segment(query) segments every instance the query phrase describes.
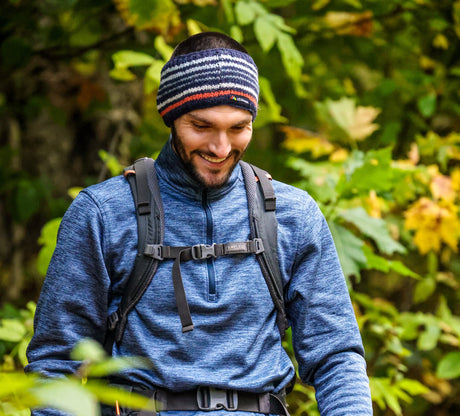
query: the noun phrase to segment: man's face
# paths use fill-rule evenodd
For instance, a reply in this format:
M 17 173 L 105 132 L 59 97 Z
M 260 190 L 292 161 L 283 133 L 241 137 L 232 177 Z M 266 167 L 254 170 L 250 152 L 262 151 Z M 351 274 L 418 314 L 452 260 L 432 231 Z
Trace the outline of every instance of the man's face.
M 252 137 L 252 116 L 248 111 L 228 106 L 217 106 L 209 108 L 194 110 L 183 115 L 174 121 L 174 125 L 172 129 L 172 141 L 174 149 L 191 175 L 204 186 L 208 188 L 218 188 L 226 183 L 236 165 L 243 155 Z

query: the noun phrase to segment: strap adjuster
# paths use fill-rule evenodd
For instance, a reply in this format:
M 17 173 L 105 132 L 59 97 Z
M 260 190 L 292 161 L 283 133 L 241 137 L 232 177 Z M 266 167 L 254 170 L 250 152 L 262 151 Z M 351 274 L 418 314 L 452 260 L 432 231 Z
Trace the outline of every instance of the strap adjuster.
M 109 315 L 108 320 L 107 326 L 109 331 L 114 331 L 120 318 L 119 319 L 118 309 L 111 314 Z
M 264 247 L 263 242 L 261 238 L 254 238 L 255 252 L 253 253 L 258 254 L 259 254 L 263 252 L 264 251 Z
M 193 259 L 196 260 L 201 260 L 206 259 L 212 257 L 216 258 L 217 257 L 215 251 L 216 244 L 214 243 L 211 245 L 207 245 L 203 244 L 195 245 L 191 247 L 191 254 Z
M 159 244 L 147 244 L 144 251 L 144 255 L 148 256 L 160 261 L 164 259 L 163 252 L 163 246 Z
M 228 411 L 236 411 L 238 408 L 238 395 L 237 391 L 233 390 L 227 390 L 219 389 L 211 387 L 203 386 L 197 387 L 197 404 L 199 409 L 203 411 L 208 411 L 219 410 L 224 409 Z

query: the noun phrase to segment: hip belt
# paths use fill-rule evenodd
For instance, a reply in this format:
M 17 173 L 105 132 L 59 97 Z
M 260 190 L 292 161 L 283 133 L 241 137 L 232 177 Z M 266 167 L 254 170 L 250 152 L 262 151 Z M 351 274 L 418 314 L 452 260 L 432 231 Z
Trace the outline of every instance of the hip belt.
M 149 411 L 144 410 L 137 412 L 129 412 L 130 415 L 147 416 L 154 416 L 157 412 L 166 411 L 212 411 L 216 410 L 237 411 L 242 411 L 266 414 L 289 416 L 283 395 L 278 395 L 271 393 L 252 393 L 234 390 L 227 390 L 203 386 L 196 389 L 182 392 L 174 392 L 162 389 L 146 390 L 132 389 L 132 393 L 137 393 L 152 399 L 155 404 L 155 411 Z M 115 415 L 123 415 L 123 409 L 120 410 L 117 404 Z

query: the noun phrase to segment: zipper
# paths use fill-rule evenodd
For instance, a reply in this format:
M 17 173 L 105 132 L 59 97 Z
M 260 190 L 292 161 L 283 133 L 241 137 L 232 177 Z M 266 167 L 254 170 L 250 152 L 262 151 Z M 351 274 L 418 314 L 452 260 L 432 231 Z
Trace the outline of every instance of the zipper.
M 213 242 L 213 225 L 211 211 L 208 204 L 207 197 L 207 189 L 204 189 L 202 193 L 202 206 L 205 212 L 206 218 L 206 244 L 211 245 Z M 216 293 L 216 278 L 213 258 L 209 258 L 207 260 L 208 283 L 209 289 L 209 301 L 215 301 Z

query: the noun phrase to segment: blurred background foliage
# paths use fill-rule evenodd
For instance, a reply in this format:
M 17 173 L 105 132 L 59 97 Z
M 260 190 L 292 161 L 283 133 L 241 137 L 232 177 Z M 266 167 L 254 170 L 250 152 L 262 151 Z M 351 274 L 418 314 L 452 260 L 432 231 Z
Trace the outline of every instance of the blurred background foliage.
M 460 226 L 460 1 L 440 0 L 115 0 L 4 0 L 0 17 L 0 344 L 0 414 L 29 414 L 28 407 L 38 404 L 62 405 L 34 380 L 19 374 L 26 361 L 24 352 L 32 333 L 33 311 L 54 245 L 60 218 L 79 189 L 117 174 L 138 157 L 155 155 L 169 135 L 154 107 L 160 69 L 177 43 L 189 35 L 208 29 L 230 34 L 245 45 L 259 67 L 261 91 L 260 110 L 255 126 L 254 138 L 246 159 L 270 171 L 275 178 L 307 190 L 318 202 L 329 223 L 345 273 L 365 345 L 375 411 L 375 415 L 460 415 L 460 258 L 458 254 Z M 112 397 L 110 392 L 86 382 L 88 373 L 59 384 L 63 397 L 79 397 L 64 404 L 76 414 L 97 414 L 93 398 Z M 290 397 L 292 415 L 318 415 L 312 389 L 299 383 Z M 292 352 L 289 338 L 284 345 Z M 85 351 L 91 356 L 97 347 Z M 118 366 L 108 365 L 107 373 Z

